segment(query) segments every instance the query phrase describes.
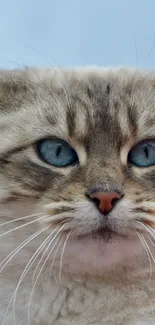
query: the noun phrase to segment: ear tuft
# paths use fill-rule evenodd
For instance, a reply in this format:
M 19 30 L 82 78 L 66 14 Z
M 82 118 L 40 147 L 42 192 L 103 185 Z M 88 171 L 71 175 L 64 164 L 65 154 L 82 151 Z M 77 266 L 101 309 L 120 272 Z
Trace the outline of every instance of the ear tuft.
M 26 81 L 25 75 L 25 71 L 21 70 L 1 70 L 0 73 L 0 110 L 12 109 L 16 109 L 19 108 L 26 98 L 27 96 L 28 90 L 30 87 L 29 83 L 27 82 Z

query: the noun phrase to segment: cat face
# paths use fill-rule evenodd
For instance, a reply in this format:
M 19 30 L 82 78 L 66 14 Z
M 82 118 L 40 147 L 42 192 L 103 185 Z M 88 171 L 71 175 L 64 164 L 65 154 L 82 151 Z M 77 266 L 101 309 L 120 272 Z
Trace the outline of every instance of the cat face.
M 143 253 L 141 242 L 146 247 L 148 234 L 153 237 L 155 217 L 155 122 L 155 74 L 125 70 L 105 70 L 101 69 L 65 71 L 28 69 L 24 71 L 1 72 L 0 90 L 0 166 L 1 188 L 0 192 L 2 216 L 24 215 L 23 208 L 30 214 L 34 211 L 42 213 L 45 218 L 40 218 L 40 225 L 48 229 L 49 233 L 58 228 L 60 237 L 67 246 L 63 265 L 71 265 L 77 269 L 80 264 L 86 272 L 91 266 L 95 271 L 129 259 Z

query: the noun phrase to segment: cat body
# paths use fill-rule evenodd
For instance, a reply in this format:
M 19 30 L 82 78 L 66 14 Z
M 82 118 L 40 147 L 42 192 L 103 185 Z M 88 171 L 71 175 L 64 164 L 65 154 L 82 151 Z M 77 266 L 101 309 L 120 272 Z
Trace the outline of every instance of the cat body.
M 154 265 L 155 245 L 155 186 L 155 72 L 130 69 L 113 69 L 91 68 L 63 70 L 57 69 L 30 69 L 20 71 L 0 71 L 0 324 L 5 325 L 126 325 L 153 325 L 155 321 L 155 269 Z

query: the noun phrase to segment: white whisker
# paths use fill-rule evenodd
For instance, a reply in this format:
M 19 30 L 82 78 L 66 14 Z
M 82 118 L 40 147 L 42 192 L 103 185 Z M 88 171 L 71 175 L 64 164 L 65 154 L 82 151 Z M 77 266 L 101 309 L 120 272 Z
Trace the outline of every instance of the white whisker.
M 150 237 L 148 237 L 148 238 L 152 245 L 153 246 L 155 247 L 155 242 L 154 244 Z
M 5 235 L 10 233 L 16 230 L 18 230 L 24 227 L 39 221 L 47 218 L 47 216 L 43 216 L 43 217 L 37 219 L 23 225 L 21 225 L 10 230 L 9 230 L 2 234 L 1 233 L 0 237 L 6 236 Z
M 39 264 L 41 264 L 41 262 L 46 253 L 48 249 L 52 243 L 53 242 L 53 238 L 51 242 L 50 240 L 50 245 L 48 245 L 48 247 L 44 252 L 40 261 L 39 260 Z M 55 242 L 53 246 L 52 245 L 52 249 L 51 249 L 49 254 L 48 257 L 50 256 L 50 255 L 53 251 L 58 241 L 59 241 L 59 237 L 58 237 Z M 35 269 L 35 275 L 36 273 L 37 269 L 36 271 Z M 37 268 L 38 270 L 38 265 Z M 34 279 L 34 274 L 33 277 Z
M 40 214 L 34 214 L 26 216 L 20 218 L 14 219 L 10 221 L 0 224 L 0 228 L 1 227 L 8 224 L 13 223 L 17 221 L 18 221 L 26 219 L 37 216 L 43 215 L 43 213 L 38 213 Z
M 0 264 L 0 274 L 1 273 L 5 267 L 19 251 L 35 238 L 40 234 L 44 232 L 45 230 L 49 228 L 49 226 L 45 228 L 38 231 L 29 237 L 23 242 L 19 245 L 4 259 L 3 260 Z M 2 265 L 4 266 L 1 267 L 1 265 Z
M 60 85 L 61 85 L 65 95 L 68 105 L 69 108 L 71 108 L 71 103 L 69 93 L 67 90 L 66 85 L 62 80 L 62 79 L 59 78 L 59 74 L 57 74 L 57 77 L 60 83 Z M 60 70 L 62 76 L 64 76 L 64 73 L 57 61 L 54 59 L 53 60 L 56 64 L 59 69 L 59 72 Z M 56 68 L 55 69 L 54 67 L 55 71 L 57 71 Z
M 144 223 L 140 222 L 143 227 L 147 230 L 147 233 L 148 231 L 155 240 L 155 236 L 152 234 L 155 233 L 155 232 L 148 224 L 147 227 Z
M 146 252 L 149 262 L 150 268 L 150 274 L 148 282 L 149 281 L 150 281 L 152 277 L 152 273 L 153 273 L 151 260 L 150 255 L 150 253 L 144 241 L 144 239 L 142 235 L 141 233 L 140 235 L 140 233 L 136 231 L 137 235 L 138 236 L 142 246 L 143 247 L 145 252 Z
M 148 225 L 148 227 L 154 234 L 155 232 L 155 230 L 151 227 Z
M 47 241 L 48 241 L 49 237 L 51 237 L 52 234 L 50 232 L 50 234 L 42 243 L 38 248 L 29 261 L 26 266 L 24 270 L 21 275 L 15 290 L 12 296 L 11 297 L 11 298 L 7 307 L 7 309 L 5 313 L 2 325 L 4 324 L 6 318 L 7 312 L 11 303 L 14 298 L 15 295 L 17 295 L 17 292 L 20 285 L 22 281 L 26 275 L 33 264 L 40 253 L 40 251 L 44 246 Z M 50 228 L 50 226 L 47 227 Z M 56 230 L 58 228 L 57 226 Z
M 141 234 L 142 237 L 145 243 L 145 244 L 147 247 L 151 257 L 152 257 L 153 262 L 155 263 L 155 259 L 146 241 L 143 235 Z
M 15 291 L 14 293 L 13 308 L 13 313 L 14 321 L 16 324 L 15 310 L 16 298 L 19 287 L 21 283 L 31 267 L 34 263 L 36 259 L 39 255 L 42 250 L 45 246 L 46 244 L 53 234 L 59 227 L 58 225 L 49 235 L 43 242 L 36 251 L 31 258 L 25 268 L 20 278 Z M 49 226 L 48 227 L 49 229 Z
M 58 245 L 56 250 L 55 251 L 52 261 L 49 272 L 49 281 L 50 279 L 50 278 L 52 270 L 56 257 L 57 254 L 63 240 L 63 237 L 62 237 Z
M 48 260 L 51 253 L 51 249 L 45 260 L 39 272 L 33 285 L 32 291 L 31 291 L 28 307 L 28 325 L 30 325 L 30 310 L 32 298 L 34 290 L 40 275 L 43 270 L 44 267 L 47 261 Z M 60 228 L 57 233 L 52 239 L 50 243 L 50 245 L 51 245 L 53 241 L 60 232 L 65 226 L 65 224 L 63 224 Z
M 42 256 L 39 261 L 33 274 L 32 279 L 32 283 L 34 280 L 34 278 L 41 263 L 45 255 L 48 250 L 48 248 L 49 248 L 51 244 L 57 236 L 59 232 L 57 233 L 56 234 L 52 239 L 52 242 L 50 239 L 52 237 L 50 236 L 50 238 L 49 237 L 50 242 L 46 248 L 43 254 L 42 255 Z M 52 234 L 51 235 L 53 234 L 53 231 Z M 57 244 L 57 241 L 56 242 Z M 47 242 L 46 243 L 47 245 Z
M 67 235 L 63 246 L 62 251 L 60 262 L 59 275 L 59 282 L 61 286 L 61 276 L 62 266 L 64 254 L 67 242 L 69 237 L 73 231 L 72 229 Z

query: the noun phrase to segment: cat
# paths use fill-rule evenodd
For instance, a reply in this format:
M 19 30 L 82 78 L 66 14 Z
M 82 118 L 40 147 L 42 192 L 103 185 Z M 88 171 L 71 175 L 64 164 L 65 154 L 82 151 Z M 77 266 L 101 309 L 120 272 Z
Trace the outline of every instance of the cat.
M 0 70 L 0 325 L 141 325 L 155 325 L 155 108 L 155 72 L 136 69 L 87 67 L 74 69 L 46 69 L 28 68 L 21 70 Z

